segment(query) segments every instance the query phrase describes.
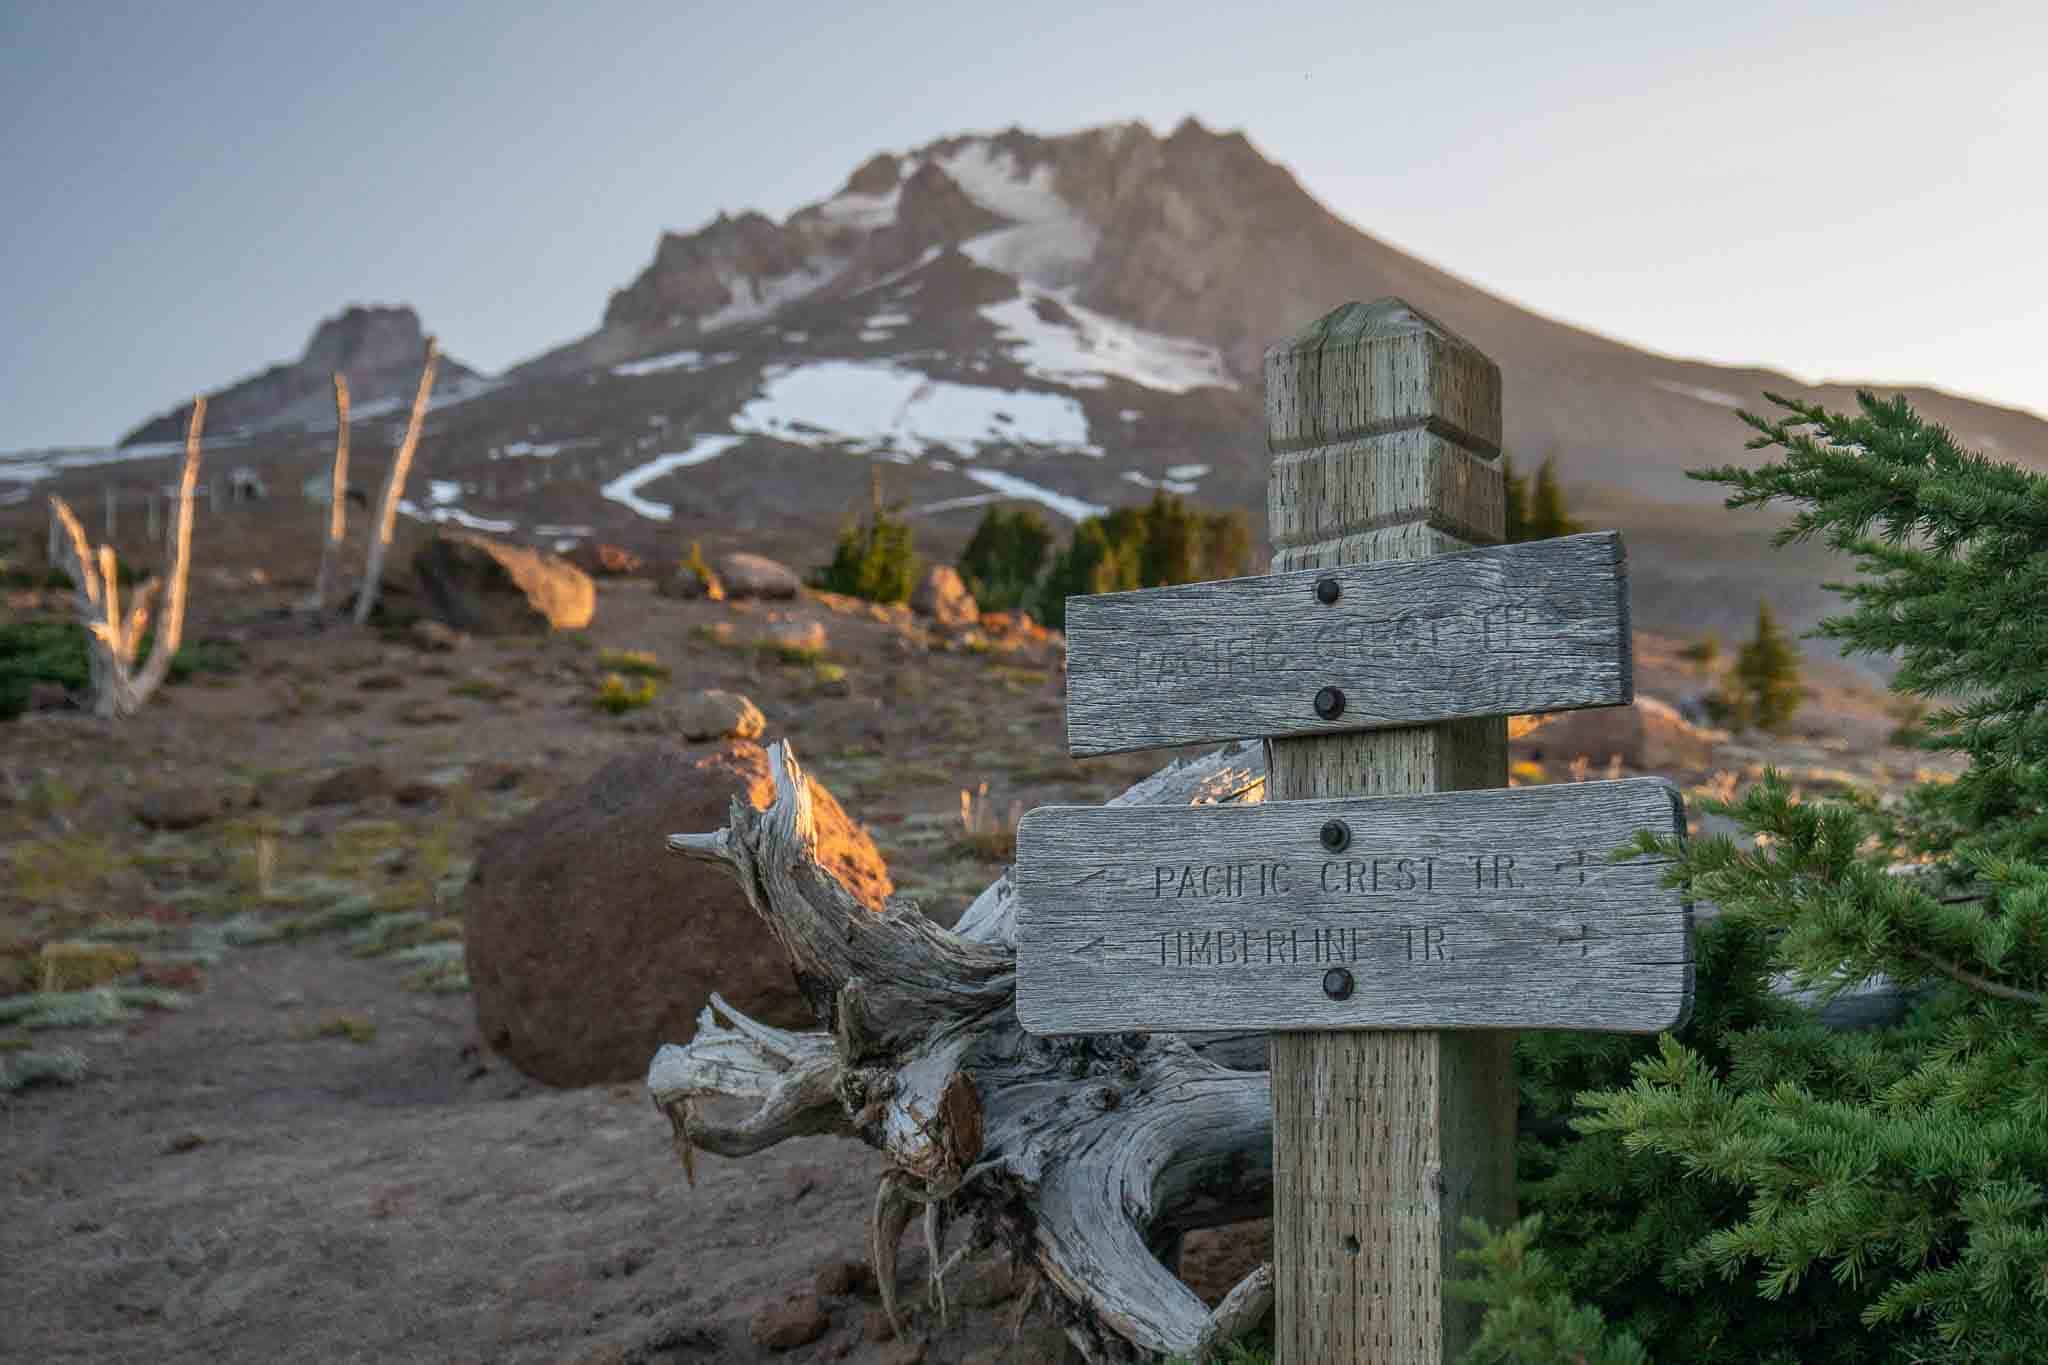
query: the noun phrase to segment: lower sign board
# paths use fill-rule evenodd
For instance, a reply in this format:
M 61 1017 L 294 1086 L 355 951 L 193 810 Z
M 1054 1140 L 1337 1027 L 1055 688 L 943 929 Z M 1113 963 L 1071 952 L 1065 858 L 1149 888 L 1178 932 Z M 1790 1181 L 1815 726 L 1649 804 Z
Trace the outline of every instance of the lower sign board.
M 1648 1033 L 1677 1027 L 1689 1014 L 1693 982 L 1689 905 L 1679 890 L 1659 885 L 1669 860 L 1645 855 L 1609 860 L 1641 830 L 1682 835 L 1685 821 L 1677 788 L 1658 778 L 1406 796 L 1272 802 L 1254 806 L 1046 807 L 1030 811 L 1019 825 L 1015 877 L 1019 902 L 1018 1019 L 1034 1035 L 1144 1031 L 1541 1028 Z

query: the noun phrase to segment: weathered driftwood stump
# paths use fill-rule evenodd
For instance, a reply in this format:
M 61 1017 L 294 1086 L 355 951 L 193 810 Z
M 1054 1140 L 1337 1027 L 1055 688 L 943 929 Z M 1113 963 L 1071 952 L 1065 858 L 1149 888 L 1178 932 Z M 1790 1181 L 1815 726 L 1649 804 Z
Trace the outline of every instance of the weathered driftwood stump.
M 1020 1304 L 1018 1319 L 1040 1295 L 1089 1360 L 1138 1360 L 1160 1352 L 1200 1355 L 1254 1327 L 1271 1302 L 1271 1271 L 1256 1272 L 1213 1313 L 1162 1263 L 1184 1231 L 1267 1215 L 1271 1198 L 1271 1094 L 1266 1076 L 1224 1066 L 1218 1059 L 1243 1055 L 1242 1039 L 1128 1035 L 1118 1039 L 1033 1039 L 1014 1014 L 1016 913 L 1007 873 L 978 897 L 951 931 L 898 901 L 876 916 L 815 861 L 808 795 L 786 742 L 769 748 L 777 799 L 764 811 L 736 801 L 725 831 L 672 836 L 673 850 L 726 866 L 786 950 L 824 1030 L 797 1034 L 756 1024 L 714 997 L 689 1045 L 664 1045 L 649 1068 L 649 1092 L 672 1121 L 686 1171 L 695 1149 L 738 1158 L 798 1135 L 835 1133 L 861 1138 L 889 1159 L 872 1217 L 873 1262 L 893 1319 L 896 1246 L 921 1209 L 942 1314 L 946 1225 L 971 1222 L 973 1232 L 955 1256 L 1000 1244 L 1039 1276 Z M 1266 779 L 1258 745 L 1242 744 L 1162 770 L 1112 804 L 1258 802 Z M 692 1105 L 708 1097 L 744 1098 L 757 1106 L 742 1122 L 714 1123 Z

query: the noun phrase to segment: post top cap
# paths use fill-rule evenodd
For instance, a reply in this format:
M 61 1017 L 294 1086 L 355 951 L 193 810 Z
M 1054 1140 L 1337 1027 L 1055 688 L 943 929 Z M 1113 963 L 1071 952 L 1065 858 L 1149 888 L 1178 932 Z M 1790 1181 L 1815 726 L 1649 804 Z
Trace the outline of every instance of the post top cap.
M 1326 348 L 1331 345 L 1344 346 L 1411 335 L 1430 335 L 1469 349 L 1469 344 L 1441 323 L 1398 297 L 1386 296 L 1368 303 L 1350 300 L 1307 324 L 1292 336 L 1274 344 L 1268 353 Z

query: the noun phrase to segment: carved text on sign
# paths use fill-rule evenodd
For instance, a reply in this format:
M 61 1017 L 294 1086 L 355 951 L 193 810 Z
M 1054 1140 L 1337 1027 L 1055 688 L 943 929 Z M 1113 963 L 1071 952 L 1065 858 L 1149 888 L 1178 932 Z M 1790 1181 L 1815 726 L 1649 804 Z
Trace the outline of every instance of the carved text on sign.
M 1507 654 L 1538 647 L 1554 633 L 1528 627 L 1548 623 L 1532 606 L 1503 603 L 1482 608 L 1434 615 L 1406 614 L 1371 619 L 1339 618 L 1291 629 L 1273 628 L 1244 634 L 1133 649 L 1120 680 L 1137 687 L 1201 678 L 1229 679 L 1294 673 L 1323 666 L 1353 667 L 1394 657 L 1411 658 L 1418 652 L 1450 652 L 1463 659 L 1475 654 Z
M 1018 1010 L 1027 1027 L 1045 1033 L 1237 1028 L 1544 1027 L 1655 1031 L 1682 1019 L 1692 990 L 1689 915 L 1681 890 L 1663 885 L 1669 862 L 1664 855 L 1615 854 L 1644 829 L 1669 836 L 1683 829 L 1675 787 L 1658 779 L 1643 779 L 1376 798 L 1279 801 L 1245 807 L 1043 807 L 1019 824 L 1016 879 L 1021 934 L 1033 951 L 1019 958 Z

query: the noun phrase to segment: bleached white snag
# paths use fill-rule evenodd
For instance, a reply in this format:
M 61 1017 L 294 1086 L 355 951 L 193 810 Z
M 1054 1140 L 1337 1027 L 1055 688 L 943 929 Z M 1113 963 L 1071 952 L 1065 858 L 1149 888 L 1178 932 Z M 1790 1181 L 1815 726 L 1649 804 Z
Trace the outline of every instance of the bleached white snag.
M 92 550 L 78 517 L 61 497 L 50 498 L 54 525 L 64 532 L 60 539 L 53 533 L 60 560 L 74 585 L 76 607 L 88 634 L 89 673 L 94 714 L 109 719 L 133 715 L 162 684 L 181 642 L 189 574 L 193 503 L 201 455 L 201 439 L 207 403 L 204 395 L 195 399 L 186 437 L 168 597 L 150 655 L 137 672 L 135 658 L 163 581 L 155 577 L 140 587 L 124 613 L 119 598 L 117 557 L 111 544 Z
M 335 563 L 344 542 L 346 530 L 346 500 L 350 429 L 349 392 L 345 375 L 337 370 L 333 376 L 337 419 L 336 432 L 336 450 L 332 468 L 329 519 L 316 580 L 308 605 L 313 612 L 325 612 Z
M 412 409 L 405 437 L 387 475 L 381 496 L 376 529 L 370 542 L 364 580 L 359 589 L 353 621 L 359 626 L 367 622 L 374 608 L 380 587 L 384 560 L 395 530 L 395 522 L 404 487 L 416 450 L 433 383 L 438 357 L 437 339 L 429 335 L 425 340 L 425 356 L 421 378 Z

